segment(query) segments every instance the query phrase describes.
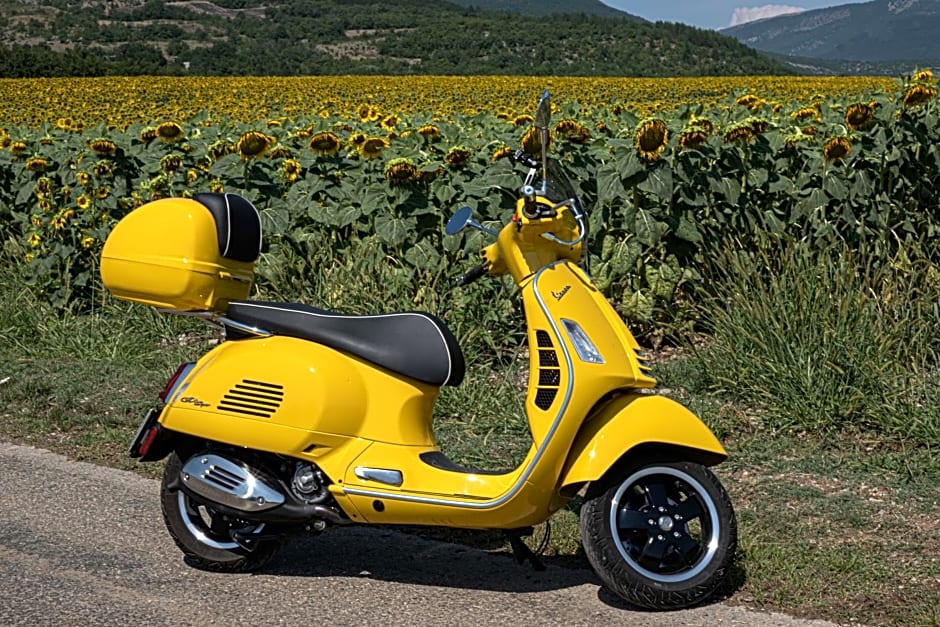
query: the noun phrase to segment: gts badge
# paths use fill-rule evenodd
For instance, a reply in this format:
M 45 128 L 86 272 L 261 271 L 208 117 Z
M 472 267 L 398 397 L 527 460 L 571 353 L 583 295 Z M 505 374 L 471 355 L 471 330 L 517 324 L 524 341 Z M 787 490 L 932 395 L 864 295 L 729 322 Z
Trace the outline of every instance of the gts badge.
M 201 408 L 210 406 L 209 404 L 204 402 L 197 398 L 189 396 L 179 399 L 179 402 L 182 403 L 192 404 L 197 407 Z
M 571 285 L 566 285 L 564 288 L 557 292 L 553 291 L 551 292 L 557 301 L 560 301 L 568 292 L 571 288 Z

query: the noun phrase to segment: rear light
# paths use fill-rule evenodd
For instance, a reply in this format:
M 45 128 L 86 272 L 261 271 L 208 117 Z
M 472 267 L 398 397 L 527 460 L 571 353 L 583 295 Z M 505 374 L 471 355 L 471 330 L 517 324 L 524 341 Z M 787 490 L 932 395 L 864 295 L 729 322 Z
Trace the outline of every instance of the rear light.
M 167 383 L 163 391 L 159 394 L 159 398 L 163 403 L 167 403 L 168 399 L 172 398 L 174 392 L 178 385 L 186 376 L 194 366 L 196 362 L 188 362 L 181 365 Z
M 137 450 L 138 456 L 141 457 L 145 457 L 151 446 L 156 438 L 160 433 L 160 429 L 159 425 L 153 425 L 144 436 Z

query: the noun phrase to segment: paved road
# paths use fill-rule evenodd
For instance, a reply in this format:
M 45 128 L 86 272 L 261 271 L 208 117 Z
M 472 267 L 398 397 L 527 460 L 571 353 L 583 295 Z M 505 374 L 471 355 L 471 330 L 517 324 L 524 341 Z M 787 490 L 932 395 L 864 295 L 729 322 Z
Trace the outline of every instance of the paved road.
M 658 625 L 758 625 L 762 627 L 822 625 L 718 604 L 669 614 L 632 612 L 602 590 L 591 571 L 552 566 L 540 574 L 517 565 L 506 556 L 377 528 L 346 528 L 294 541 L 259 575 L 208 574 L 188 566 L 164 529 L 159 509 L 157 482 L 126 472 L 73 461 L 47 451 L 0 443 L 0 625 L 383 625 Z

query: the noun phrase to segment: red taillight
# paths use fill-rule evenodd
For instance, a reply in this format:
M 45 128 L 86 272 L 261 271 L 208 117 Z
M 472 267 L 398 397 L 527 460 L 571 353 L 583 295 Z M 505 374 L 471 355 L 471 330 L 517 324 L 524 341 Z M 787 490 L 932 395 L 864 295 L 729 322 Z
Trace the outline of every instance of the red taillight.
M 192 362 L 181 364 L 174 375 L 170 378 L 162 392 L 158 395 L 161 402 L 166 403 L 168 397 L 180 378 L 194 365 Z
M 144 457 L 159 433 L 159 425 L 155 425 L 150 428 L 141 441 L 137 451 L 139 457 Z

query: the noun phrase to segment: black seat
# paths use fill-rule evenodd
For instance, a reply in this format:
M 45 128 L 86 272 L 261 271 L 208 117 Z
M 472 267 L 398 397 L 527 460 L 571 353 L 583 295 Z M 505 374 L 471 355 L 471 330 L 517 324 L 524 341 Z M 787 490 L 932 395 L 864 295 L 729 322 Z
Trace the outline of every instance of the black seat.
M 235 301 L 229 304 L 226 315 L 231 320 L 277 334 L 309 340 L 346 352 L 387 369 L 432 385 L 459 385 L 465 373 L 464 358 L 455 337 L 440 319 L 424 312 L 407 312 L 366 316 L 346 315 L 301 304 L 253 301 Z

